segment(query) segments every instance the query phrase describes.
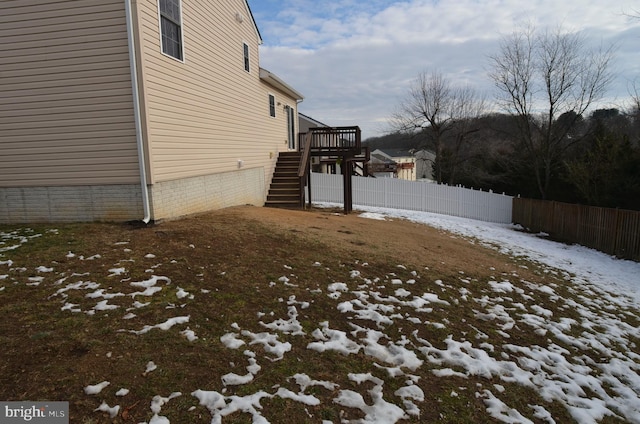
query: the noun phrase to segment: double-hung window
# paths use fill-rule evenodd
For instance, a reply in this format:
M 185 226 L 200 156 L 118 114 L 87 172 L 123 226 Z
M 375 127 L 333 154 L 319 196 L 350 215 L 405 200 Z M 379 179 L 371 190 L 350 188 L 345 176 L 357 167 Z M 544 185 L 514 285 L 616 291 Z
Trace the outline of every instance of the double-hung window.
M 182 26 L 181 13 L 181 0 L 159 0 L 160 22 L 162 45 L 162 52 L 179 60 L 183 60 Z

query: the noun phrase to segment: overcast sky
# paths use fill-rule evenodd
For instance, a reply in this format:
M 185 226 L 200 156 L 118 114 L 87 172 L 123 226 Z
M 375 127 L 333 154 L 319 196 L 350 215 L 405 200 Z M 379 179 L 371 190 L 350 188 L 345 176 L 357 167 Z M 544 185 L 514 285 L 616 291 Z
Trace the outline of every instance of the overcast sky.
M 381 135 L 389 131 L 388 119 L 408 92 L 411 83 L 422 71 L 438 71 L 455 85 L 471 85 L 491 101 L 495 96 L 494 86 L 487 76 L 489 55 L 498 53 L 498 44 L 501 38 L 530 23 L 538 29 L 561 26 L 566 30 L 583 31 L 589 41 L 598 45 L 616 43 L 617 51 L 612 69 L 616 78 L 609 91 L 608 105 L 617 106 L 628 99 L 628 82 L 640 78 L 640 19 L 631 19 L 626 14 L 640 14 L 640 0 L 405 0 L 248 0 L 264 42 L 261 48 L 260 66 L 273 72 L 305 96 L 299 111 L 331 126 L 359 125 L 363 132 L 363 138 Z

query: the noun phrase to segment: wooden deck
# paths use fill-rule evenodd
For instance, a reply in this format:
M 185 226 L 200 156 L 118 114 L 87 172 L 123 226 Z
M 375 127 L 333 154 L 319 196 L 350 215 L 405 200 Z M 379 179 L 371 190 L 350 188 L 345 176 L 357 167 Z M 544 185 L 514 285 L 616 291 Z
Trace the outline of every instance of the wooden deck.
M 323 127 L 313 128 L 307 133 L 301 133 L 298 138 L 299 152 L 297 156 L 298 166 L 295 173 L 292 161 L 284 159 L 291 154 L 281 153 L 279 157 L 267 201 L 265 206 L 282 207 L 305 207 L 305 186 L 309 187 L 307 199 L 311 205 L 311 192 L 309 182 L 311 171 L 310 167 L 311 157 L 321 157 L 325 160 L 331 160 L 340 164 L 344 182 L 343 186 L 344 194 L 344 209 L 346 214 L 352 210 L 352 196 L 351 177 L 356 163 L 362 163 L 361 169 L 367 169 L 364 165 L 369 160 L 368 149 L 363 153 L 360 127 Z M 285 192 L 283 187 L 287 187 L 286 194 L 287 199 L 284 199 Z M 291 192 L 295 186 L 296 193 Z

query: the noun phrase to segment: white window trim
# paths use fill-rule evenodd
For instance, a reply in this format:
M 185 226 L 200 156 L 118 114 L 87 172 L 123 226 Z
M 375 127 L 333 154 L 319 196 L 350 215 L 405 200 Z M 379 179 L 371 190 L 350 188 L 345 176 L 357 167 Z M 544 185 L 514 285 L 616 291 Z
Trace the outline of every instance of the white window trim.
M 180 32 L 182 52 L 182 59 L 178 59 L 170 55 L 165 53 L 162 48 L 162 21 L 160 9 L 160 0 L 156 0 L 157 10 L 157 14 L 158 18 L 157 20 L 158 24 L 159 45 L 161 54 L 164 56 L 176 61 L 180 63 L 185 63 L 186 59 L 186 51 L 184 37 L 183 13 L 183 9 L 182 0 L 179 0 L 180 14 Z
M 242 46 L 242 65 L 244 70 L 249 73 L 251 72 L 252 65 L 251 64 L 251 51 L 249 43 L 243 41 Z M 245 59 L 244 52 L 245 46 L 247 47 L 248 69 L 246 69 L 245 64 Z

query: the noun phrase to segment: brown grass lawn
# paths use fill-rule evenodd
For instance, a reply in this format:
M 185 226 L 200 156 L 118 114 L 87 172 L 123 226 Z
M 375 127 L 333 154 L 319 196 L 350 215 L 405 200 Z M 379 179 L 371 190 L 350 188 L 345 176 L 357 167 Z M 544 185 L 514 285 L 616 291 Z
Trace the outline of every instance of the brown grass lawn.
M 252 405 L 256 412 L 272 423 L 334 422 L 364 419 L 365 411 L 335 402 L 342 392 L 359 393 L 367 405 L 375 404 L 375 381 L 356 382 L 352 375 L 369 373 L 383 382 L 384 400 L 406 410 L 403 399 L 394 393 L 410 380 L 424 392 L 424 399 L 413 399 L 421 414 L 407 416 L 401 422 L 498 423 L 487 411 L 486 389 L 534 422 L 542 422 L 527 405 L 543 405 L 558 423 L 575 422 L 562 402 L 547 402 L 536 389 L 485 375 L 463 375 L 462 367 L 448 366 L 459 373 L 448 377 L 433 373 L 438 366 L 418 352 L 422 365 L 412 370 L 363 351 L 347 355 L 331 350 L 320 352 L 307 348 L 324 322 L 357 341 L 367 330 L 385 332 L 380 345 L 418 346 L 417 340 L 427 340 L 436 349 L 446 349 L 446 339 L 467 340 L 477 347 L 485 341 L 496 347 L 491 356 L 517 358 L 517 354 L 505 350 L 504 345 L 546 346 L 552 343 L 570 350 L 574 348 L 548 334 L 542 336 L 520 322 L 505 332 L 499 320 L 483 318 L 482 296 L 489 296 L 488 281 L 508 281 L 527 294 L 526 300 L 503 297 L 511 312 L 514 304 L 537 305 L 553 313 L 553 317 L 581 320 L 573 308 L 542 290 L 531 290 L 532 285 L 552 286 L 561 299 L 580 299 L 563 274 L 505 256 L 494 250 L 425 226 L 401 220 L 376 221 L 331 210 L 294 211 L 241 206 L 146 227 L 124 224 L 83 224 L 0 227 L 0 314 L 0 400 L 49 400 L 70 401 L 71 423 L 149 423 L 155 395 L 169 399 L 155 398 L 158 415 L 176 423 L 209 423 L 213 414 L 191 394 L 198 389 L 219 392 L 230 401 L 258 393 L 269 394 Z M 339 310 L 340 303 L 364 292 L 364 299 L 396 297 L 400 286 L 416 295 L 431 293 L 443 301 L 430 304 L 427 311 L 395 306 L 392 322 L 383 324 Z M 277 341 L 291 346 L 281 357 L 250 337 L 263 332 L 277 335 Z M 245 376 L 251 362 L 261 367 L 247 384 L 225 386 L 221 377 L 231 372 Z M 301 328 L 298 335 L 266 328 L 264 324 L 290 321 L 292 310 Z M 149 281 L 152 275 L 163 277 L 155 286 L 162 289 L 151 296 L 131 295 L 145 289 L 130 283 Z M 273 394 L 282 388 L 316 397 L 320 403 L 309 404 Z M 251 423 L 251 408 L 224 416 L 223 423 Z M 336 385 L 301 387 L 293 377 L 300 374 Z M 220 336 L 234 332 L 245 344 L 236 350 L 224 345 Z M 619 311 L 622 321 L 633 328 L 639 326 L 637 311 Z M 178 316 L 189 320 L 166 329 L 149 328 Z M 111 383 L 98 394 L 86 394 L 83 388 L 105 381 Z M 344 282 L 350 291 L 330 296 L 329 284 Z M 637 340 L 630 340 L 619 352 L 640 355 Z M 95 411 L 103 403 L 121 406 L 116 415 Z M 191 329 L 198 338 L 190 342 L 181 332 Z M 626 422 L 622 417 L 606 416 L 601 422 Z M 586 351 L 579 354 L 599 360 L 597 351 Z M 586 330 L 577 324 L 570 330 L 578 334 Z M 121 387 L 130 390 L 125 396 L 115 396 Z M 158 369 L 144 373 L 150 360 Z M 135 308 L 134 301 L 149 305 Z

